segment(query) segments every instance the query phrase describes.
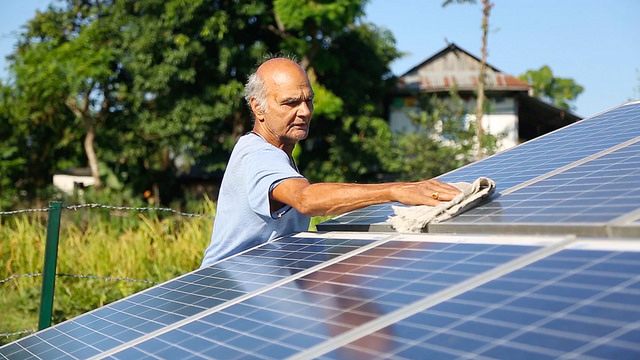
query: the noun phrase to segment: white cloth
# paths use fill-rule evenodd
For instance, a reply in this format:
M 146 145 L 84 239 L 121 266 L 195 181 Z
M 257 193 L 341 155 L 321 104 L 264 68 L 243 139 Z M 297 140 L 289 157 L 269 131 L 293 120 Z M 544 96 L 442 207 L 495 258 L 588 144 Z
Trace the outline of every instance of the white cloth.
M 450 201 L 442 203 L 436 206 L 426 206 L 428 205 L 406 207 L 402 206 L 392 206 L 395 215 L 390 216 L 388 220 L 398 232 L 408 232 L 413 233 L 420 232 L 428 223 L 438 223 L 449 219 L 475 206 L 484 199 L 489 197 L 494 193 L 496 185 L 494 181 L 485 177 L 480 177 L 472 183 L 461 182 L 450 184 L 461 190 L 460 194 Z

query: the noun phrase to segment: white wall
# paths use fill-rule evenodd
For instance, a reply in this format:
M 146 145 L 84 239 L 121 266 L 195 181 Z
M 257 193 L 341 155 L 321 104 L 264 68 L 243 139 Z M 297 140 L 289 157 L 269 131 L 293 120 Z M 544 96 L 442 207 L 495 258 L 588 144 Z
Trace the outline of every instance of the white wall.
M 53 185 L 65 193 L 72 196 L 75 184 L 82 184 L 82 188 L 83 187 L 94 185 L 94 181 L 93 177 L 89 176 L 78 176 L 61 174 L 57 174 L 53 176 Z
M 491 134 L 499 138 L 504 135 L 500 142 L 497 151 L 502 151 L 511 148 L 518 144 L 518 121 L 514 99 L 510 98 L 505 98 L 497 100 L 492 99 L 491 103 L 492 114 L 483 114 L 483 128 L 487 134 Z M 392 107 L 389 117 L 389 121 L 390 127 L 393 132 L 399 132 L 414 131 L 416 128 L 407 115 L 407 112 L 418 110 L 414 107 Z M 475 114 L 470 110 L 467 116 L 467 120 L 475 120 Z M 468 108 L 473 107 L 469 103 Z

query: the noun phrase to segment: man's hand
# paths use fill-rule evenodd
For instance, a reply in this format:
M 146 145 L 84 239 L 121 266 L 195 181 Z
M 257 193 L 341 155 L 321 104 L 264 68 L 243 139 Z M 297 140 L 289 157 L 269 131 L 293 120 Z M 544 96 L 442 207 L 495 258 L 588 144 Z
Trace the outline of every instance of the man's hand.
M 397 183 L 395 187 L 392 190 L 393 196 L 396 200 L 395 201 L 408 205 L 428 205 L 435 206 L 443 202 L 452 200 L 456 195 L 460 193 L 460 190 L 453 186 L 434 179 L 419 182 Z

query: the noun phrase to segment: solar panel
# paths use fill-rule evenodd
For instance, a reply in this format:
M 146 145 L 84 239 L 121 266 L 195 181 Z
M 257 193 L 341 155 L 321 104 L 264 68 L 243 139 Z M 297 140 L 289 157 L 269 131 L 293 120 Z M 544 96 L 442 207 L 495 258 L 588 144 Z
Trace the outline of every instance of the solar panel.
M 384 236 L 371 234 L 360 240 L 357 233 L 348 236 L 330 235 L 319 237 L 310 233 L 307 237 L 293 236 L 280 239 L 277 248 L 267 245 L 246 252 L 244 256 L 233 257 L 210 267 L 199 270 L 147 290 L 19 340 L 0 349 L 0 359 L 62 359 L 85 358 L 98 354 L 236 298 L 246 296 L 253 291 L 280 281 L 307 267 L 311 267 L 349 251 L 353 251 Z M 258 266 L 250 261 L 254 256 L 263 262 Z
M 624 354 L 633 354 L 634 329 L 640 329 L 640 250 L 640 241 L 578 241 L 573 237 L 453 235 L 367 233 L 304 233 L 284 238 L 176 279 L 0 348 L 0 359 L 141 359 L 282 358 L 286 357 L 315 358 L 324 354 L 331 358 L 364 351 L 361 344 L 372 342 L 381 347 L 366 347 L 366 352 L 383 358 L 440 352 L 453 356 L 466 355 L 500 356 L 505 348 L 520 356 L 528 343 L 547 339 L 534 347 L 534 355 L 558 355 L 560 350 L 552 347 L 558 342 L 575 341 L 576 335 L 567 337 L 562 327 L 585 321 L 592 326 L 584 328 L 588 342 L 617 347 Z M 234 292 L 228 301 L 212 303 L 188 317 L 179 311 L 174 319 L 135 337 L 120 338 L 119 334 L 147 321 L 136 312 L 164 308 L 164 316 L 172 311 L 165 304 L 180 303 L 184 306 L 204 306 L 200 297 L 185 296 L 206 288 L 214 288 L 213 293 Z M 181 292 L 134 310 L 124 305 L 149 297 L 159 289 Z M 605 349 L 589 349 L 582 352 L 598 359 L 597 351 L 609 351 Z M 612 333 L 602 333 L 612 326 L 628 330 Z M 437 321 L 448 318 L 455 323 L 445 324 Z M 512 331 L 497 337 L 496 330 Z M 123 307 L 130 310 L 112 318 Z M 535 323 L 522 324 L 537 316 Z M 434 320 L 425 324 L 423 316 Z M 85 336 L 87 329 L 95 331 Z
M 248 356 L 258 358 L 285 358 L 393 311 L 400 309 L 416 301 L 532 251 L 539 246 L 481 243 L 465 242 L 465 238 L 457 238 L 455 243 L 428 241 L 424 237 L 414 239 L 392 239 L 297 279 L 221 309 L 215 309 L 180 326 L 160 332 L 148 340 L 130 345 L 109 358 L 126 359 L 142 357 L 177 358 L 188 359 L 189 354 L 212 355 L 227 359 Z M 452 238 L 435 238 L 441 241 Z
M 443 224 L 434 224 L 429 226 L 429 231 L 437 232 L 442 231 L 522 232 L 534 231 L 538 232 L 571 233 L 583 235 L 606 236 L 615 228 L 634 221 L 626 216 L 640 211 L 640 136 L 627 144 L 601 156 L 577 164 L 564 170 L 505 194 L 486 205 L 469 211 Z M 629 236 L 640 237 L 640 231 L 636 233 Z
M 514 148 L 440 176 L 439 179 L 445 182 L 471 182 L 480 176 L 489 177 L 497 182 L 496 193 L 508 193 L 514 189 L 528 185 L 568 167 L 574 167 L 595 156 L 602 156 L 603 152 L 615 150 L 626 145 L 630 145 L 629 152 L 637 151 L 637 145 L 628 144 L 637 142 L 640 135 L 640 102 L 633 102 L 576 123 L 541 137 L 534 139 Z M 393 231 L 392 225 L 385 220 L 394 213 L 390 204 L 383 204 L 354 211 L 327 221 L 317 225 L 318 230 L 361 231 Z M 627 180 L 638 184 L 636 177 L 637 166 L 632 162 L 637 161 L 637 157 L 630 157 L 626 167 L 604 170 L 598 174 L 607 177 L 614 177 L 621 173 L 628 176 Z M 482 216 L 504 210 L 499 202 L 495 201 L 474 209 L 476 215 Z M 442 231 L 452 231 L 452 229 L 439 225 L 433 228 Z M 631 202 L 631 198 L 618 197 L 617 200 Z M 601 235 L 602 231 L 596 233 L 584 232 L 584 234 Z M 555 179 L 561 182 L 568 178 L 559 177 Z M 499 218 L 495 217 L 490 220 L 501 222 Z M 548 196 L 560 196 L 548 192 Z M 609 200 L 612 209 L 616 205 Z M 454 219 L 445 223 L 450 224 L 457 220 Z M 573 176 L 570 171 L 566 176 Z M 546 218 L 556 218 L 554 215 Z M 621 149 L 618 154 L 625 151 Z
M 640 254 L 638 245 L 618 244 L 607 246 L 579 243 L 479 286 L 458 296 L 418 311 L 380 330 L 372 331 L 345 345 L 325 347 L 326 355 L 318 356 L 315 348 L 300 357 L 311 355 L 320 359 L 332 359 L 345 357 L 376 359 L 390 358 L 405 359 L 427 358 L 448 359 L 521 359 L 525 358 L 546 359 L 570 358 L 589 359 L 627 359 L 640 357 Z
M 316 225 L 316 228 L 321 231 L 370 231 L 374 232 L 379 231 L 385 231 L 390 232 L 395 230 L 388 221 L 389 216 L 393 215 L 392 205 L 400 206 L 403 204 L 397 203 L 384 203 L 370 206 L 341 215 L 323 222 Z

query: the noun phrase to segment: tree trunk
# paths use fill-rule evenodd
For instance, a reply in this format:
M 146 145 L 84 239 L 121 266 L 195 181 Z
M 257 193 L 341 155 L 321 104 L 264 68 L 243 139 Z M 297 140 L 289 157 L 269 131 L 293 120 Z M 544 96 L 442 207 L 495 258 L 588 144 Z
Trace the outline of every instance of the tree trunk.
M 484 153 L 482 144 L 484 136 L 484 132 L 482 119 L 483 115 L 483 106 L 485 99 L 486 66 L 487 53 L 488 21 L 490 11 L 493 6 L 494 5 L 487 0 L 483 0 L 483 12 L 482 31 L 483 33 L 482 38 L 481 61 L 480 70 L 477 93 L 476 116 L 476 133 L 478 144 L 477 155 L 476 157 L 478 161 L 484 157 Z
M 87 125 L 87 131 L 84 140 L 84 148 L 88 161 L 92 176 L 94 180 L 94 187 L 97 189 L 102 189 L 102 184 L 100 178 L 98 163 L 98 159 L 95 150 L 95 128 L 92 123 Z
M 67 106 L 78 119 L 82 120 L 86 133 L 83 143 L 84 150 L 87 157 L 88 163 L 94 183 L 94 187 L 97 189 L 101 189 L 102 185 L 99 174 L 98 159 L 95 150 L 95 121 L 89 112 L 89 94 L 88 92 L 83 95 L 83 102 L 81 106 L 79 106 L 77 101 L 73 96 L 66 99 L 65 103 Z

